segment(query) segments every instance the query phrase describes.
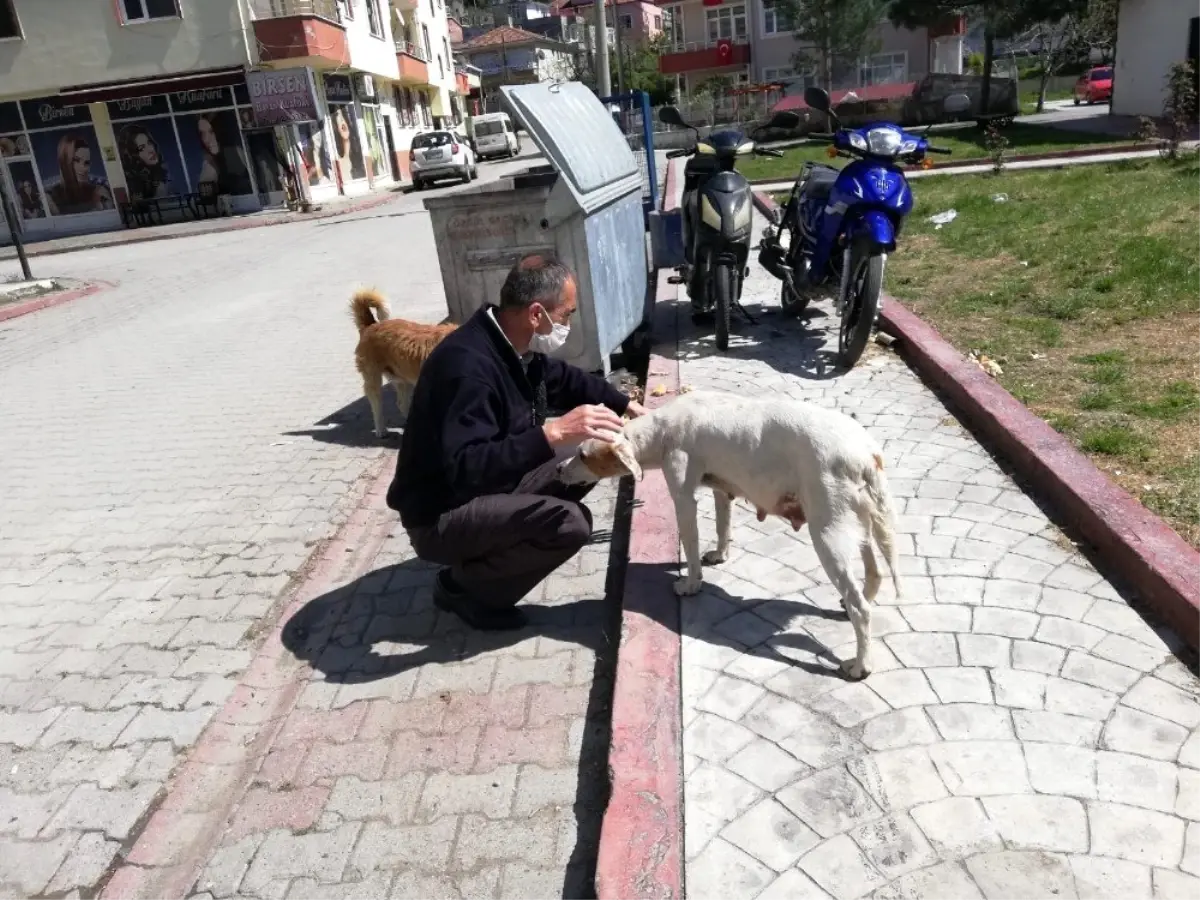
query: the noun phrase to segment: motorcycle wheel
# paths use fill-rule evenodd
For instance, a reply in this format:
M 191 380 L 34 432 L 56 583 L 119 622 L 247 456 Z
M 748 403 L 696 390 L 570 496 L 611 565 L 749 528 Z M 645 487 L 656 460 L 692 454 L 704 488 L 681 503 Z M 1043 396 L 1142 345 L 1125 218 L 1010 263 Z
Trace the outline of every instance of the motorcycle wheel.
M 723 352 L 728 350 L 730 328 L 731 308 L 734 302 L 736 274 L 732 266 L 721 264 L 714 267 L 712 273 L 715 298 L 715 336 L 717 349 Z
M 883 255 L 877 254 L 867 255 L 863 250 L 856 250 L 851 257 L 850 294 L 843 309 L 839 332 L 838 362 L 847 369 L 852 368 L 862 356 L 869 340 L 880 308 L 884 264 Z
M 807 307 L 811 299 L 808 294 L 797 291 L 794 286 L 785 280 L 781 286 L 780 304 L 783 315 L 790 318 L 797 318 Z

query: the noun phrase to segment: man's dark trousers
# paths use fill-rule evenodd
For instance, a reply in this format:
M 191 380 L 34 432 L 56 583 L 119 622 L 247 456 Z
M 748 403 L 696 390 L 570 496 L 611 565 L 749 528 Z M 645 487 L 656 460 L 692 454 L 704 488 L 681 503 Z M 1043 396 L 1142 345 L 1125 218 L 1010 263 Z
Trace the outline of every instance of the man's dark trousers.
M 481 496 L 441 515 L 435 525 L 408 530 L 415 552 L 422 559 L 449 567 L 452 579 L 473 603 L 485 608 L 504 609 L 516 605 L 536 585 L 575 554 L 588 542 L 592 532 L 592 514 L 581 501 L 594 485 L 564 485 L 558 478 L 559 457 L 528 473 L 512 493 Z

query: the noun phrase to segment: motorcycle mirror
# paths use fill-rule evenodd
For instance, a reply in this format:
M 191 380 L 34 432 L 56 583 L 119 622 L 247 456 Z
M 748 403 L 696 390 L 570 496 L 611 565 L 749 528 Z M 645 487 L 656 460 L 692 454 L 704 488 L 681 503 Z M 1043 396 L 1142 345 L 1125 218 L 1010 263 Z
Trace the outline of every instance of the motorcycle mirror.
M 821 112 L 828 113 L 831 111 L 831 107 L 829 94 L 821 88 L 814 86 L 808 86 L 804 92 L 804 101 L 808 106 Z
M 660 108 L 658 118 L 661 123 L 675 127 L 689 127 L 682 117 L 678 109 L 673 106 L 664 106 Z
M 965 112 L 971 107 L 971 99 L 965 94 L 959 93 L 957 94 L 952 94 L 946 97 L 943 105 L 946 112 L 952 115 L 957 115 Z

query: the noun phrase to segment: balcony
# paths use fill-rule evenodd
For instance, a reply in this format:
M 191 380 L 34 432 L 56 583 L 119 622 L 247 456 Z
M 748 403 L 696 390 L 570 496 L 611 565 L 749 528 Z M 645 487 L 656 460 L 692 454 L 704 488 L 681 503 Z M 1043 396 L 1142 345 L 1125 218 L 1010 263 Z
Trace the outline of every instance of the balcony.
M 395 44 L 401 83 L 411 85 L 424 85 L 430 83 L 428 68 L 428 58 L 423 48 L 412 42 L 398 39 Z
M 675 74 L 701 70 L 740 67 L 748 65 L 751 59 L 751 52 L 748 38 L 738 38 L 724 41 L 681 42 L 674 44 L 659 57 L 659 71 L 664 74 Z
M 334 0 L 251 0 L 250 5 L 255 36 L 259 45 L 261 58 L 265 62 L 287 61 L 291 63 L 312 65 L 316 68 L 329 68 L 344 64 L 349 57 L 345 31 L 338 3 Z

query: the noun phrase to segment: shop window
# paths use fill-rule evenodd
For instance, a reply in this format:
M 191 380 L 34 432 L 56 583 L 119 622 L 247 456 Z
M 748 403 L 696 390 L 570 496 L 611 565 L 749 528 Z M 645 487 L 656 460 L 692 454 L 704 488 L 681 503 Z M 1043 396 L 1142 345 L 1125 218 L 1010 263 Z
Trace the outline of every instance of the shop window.
M 140 22 L 180 17 L 180 12 L 177 0 L 120 0 L 125 22 Z
M 0 0 L 0 40 L 9 39 L 22 39 L 22 34 L 20 26 L 12 0 Z

